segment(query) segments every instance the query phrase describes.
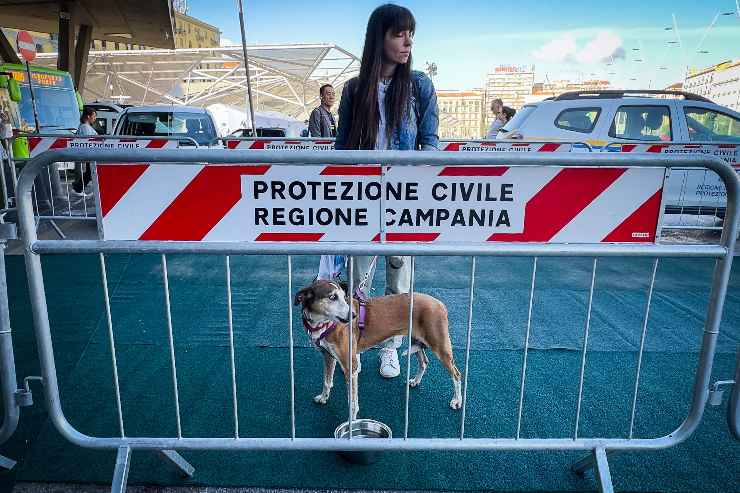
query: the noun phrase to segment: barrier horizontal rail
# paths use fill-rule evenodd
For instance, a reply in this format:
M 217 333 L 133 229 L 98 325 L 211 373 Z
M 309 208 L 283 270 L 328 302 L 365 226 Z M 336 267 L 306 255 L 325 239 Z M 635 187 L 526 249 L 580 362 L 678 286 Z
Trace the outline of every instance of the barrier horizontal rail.
M 51 421 L 64 438 L 79 446 L 117 450 L 119 454 L 117 473 L 128 467 L 131 451 L 136 449 L 163 450 L 179 461 L 173 450 L 320 450 L 343 451 L 420 450 L 588 450 L 593 452 L 603 491 L 610 491 L 606 451 L 631 450 L 653 450 L 673 446 L 687 439 L 699 426 L 707 400 L 713 360 L 730 272 L 738 225 L 738 196 L 740 181 L 731 167 L 715 157 L 628 155 L 613 153 L 472 153 L 385 151 L 334 151 L 329 162 L 338 165 L 377 163 L 404 167 L 420 165 L 467 166 L 513 166 L 527 168 L 560 166 L 568 168 L 655 168 L 702 167 L 714 171 L 723 179 L 728 192 L 727 218 L 719 245 L 600 244 L 514 243 L 507 242 L 480 244 L 411 243 L 356 242 L 323 243 L 175 242 L 111 240 L 103 241 L 38 241 L 35 233 L 31 189 L 35 178 L 46 166 L 58 161 L 91 161 L 111 163 L 160 163 L 166 166 L 220 165 L 233 166 L 255 162 L 282 165 L 308 166 L 327 163 L 327 153 L 304 151 L 175 150 L 136 151 L 79 150 L 49 151 L 30 161 L 19 179 L 20 217 L 26 249 L 26 264 L 47 407 Z M 616 438 L 586 438 L 578 435 L 579 400 L 574 435 L 566 438 L 465 438 L 463 432 L 456 438 L 397 438 L 386 440 L 364 440 L 295 437 L 273 438 L 215 437 L 159 437 L 95 437 L 79 433 L 63 414 L 57 379 L 40 257 L 40 253 L 94 253 L 99 253 L 104 272 L 104 253 L 161 253 L 165 286 L 167 290 L 166 253 L 273 254 L 343 253 L 348 255 L 371 254 L 447 255 L 467 256 L 486 255 L 524 255 L 536 258 L 549 255 L 594 257 L 591 288 L 595 283 L 598 257 L 611 255 L 656 257 L 650 289 L 652 294 L 658 258 L 666 256 L 689 256 L 717 258 L 697 368 L 687 417 L 673 433 L 653 438 Z M 587 318 L 584 336 L 579 393 L 582 397 L 589 322 Z M 169 343 L 176 403 L 177 393 L 176 357 L 170 332 Z M 644 342 L 649 310 L 648 304 L 643 331 Z M 474 289 L 474 271 L 471 271 L 471 297 Z M 634 395 L 639 391 L 639 366 Z M 109 336 L 113 346 L 112 328 L 109 317 Z M 536 280 L 536 270 L 532 270 L 532 286 Z

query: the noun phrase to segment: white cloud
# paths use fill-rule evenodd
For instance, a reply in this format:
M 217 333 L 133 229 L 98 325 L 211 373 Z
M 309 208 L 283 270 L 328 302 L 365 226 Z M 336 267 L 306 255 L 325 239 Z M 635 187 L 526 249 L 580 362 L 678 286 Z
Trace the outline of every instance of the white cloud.
M 601 31 L 595 37 L 590 40 L 576 53 L 575 58 L 578 62 L 585 63 L 605 62 L 615 58 L 625 58 L 625 53 L 622 47 L 622 39 L 617 35 L 610 31 Z
M 551 40 L 532 53 L 533 58 L 547 62 L 562 62 L 593 63 L 625 58 L 625 52 L 622 46 L 622 39 L 612 31 L 606 30 L 601 30 L 586 38 L 585 43 L 579 43 L 575 33 L 569 32 Z
M 237 44 L 230 39 L 225 37 L 221 37 L 220 40 L 220 46 L 223 47 L 234 46 Z
M 575 37 L 570 34 L 567 34 L 561 37 L 553 39 L 533 52 L 532 54 L 534 58 L 544 61 L 553 62 L 562 62 L 570 59 L 575 55 L 577 48 Z

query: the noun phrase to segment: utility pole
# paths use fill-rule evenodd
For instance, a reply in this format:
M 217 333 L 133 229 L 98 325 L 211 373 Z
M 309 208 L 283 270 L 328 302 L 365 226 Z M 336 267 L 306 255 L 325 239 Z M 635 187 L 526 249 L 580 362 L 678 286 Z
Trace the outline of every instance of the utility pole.
M 247 86 L 248 100 L 250 119 L 253 138 L 257 136 L 256 122 L 255 121 L 252 94 L 249 67 L 249 62 L 246 41 L 245 26 L 243 10 L 242 0 L 237 0 L 241 32 L 242 46 Z

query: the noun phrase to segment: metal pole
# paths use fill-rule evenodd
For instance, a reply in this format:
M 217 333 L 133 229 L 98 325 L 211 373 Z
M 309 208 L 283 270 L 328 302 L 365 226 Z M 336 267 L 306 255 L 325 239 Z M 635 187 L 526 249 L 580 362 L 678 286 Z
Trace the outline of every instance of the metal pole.
M 246 43 L 245 23 L 244 18 L 242 0 L 237 0 L 237 4 L 239 15 L 244 63 L 247 85 L 250 119 L 253 136 L 257 136 L 256 124 L 254 116 L 253 101 L 251 86 L 251 82 L 249 70 L 249 64 L 248 53 Z
M 28 80 L 29 89 L 31 97 L 34 117 L 36 130 L 36 133 L 40 133 L 40 127 L 37 109 L 36 100 L 33 88 L 30 67 L 28 61 L 26 61 L 26 68 Z

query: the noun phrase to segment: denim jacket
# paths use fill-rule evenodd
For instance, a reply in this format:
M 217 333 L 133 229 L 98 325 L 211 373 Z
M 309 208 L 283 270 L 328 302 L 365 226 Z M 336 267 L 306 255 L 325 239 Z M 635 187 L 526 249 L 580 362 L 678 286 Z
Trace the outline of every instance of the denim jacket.
M 390 137 L 389 144 L 391 150 L 416 150 L 417 141 L 422 150 L 437 150 L 439 146 L 438 127 L 439 122 L 437 100 L 433 83 L 427 75 L 419 71 L 412 71 L 412 89 L 409 95 L 408 107 L 402 124 L 394 129 Z M 343 89 L 338 112 L 339 118 L 335 147 L 339 150 L 346 149 L 352 123 L 352 108 L 358 79 L 355 77 L 347 82 Z

